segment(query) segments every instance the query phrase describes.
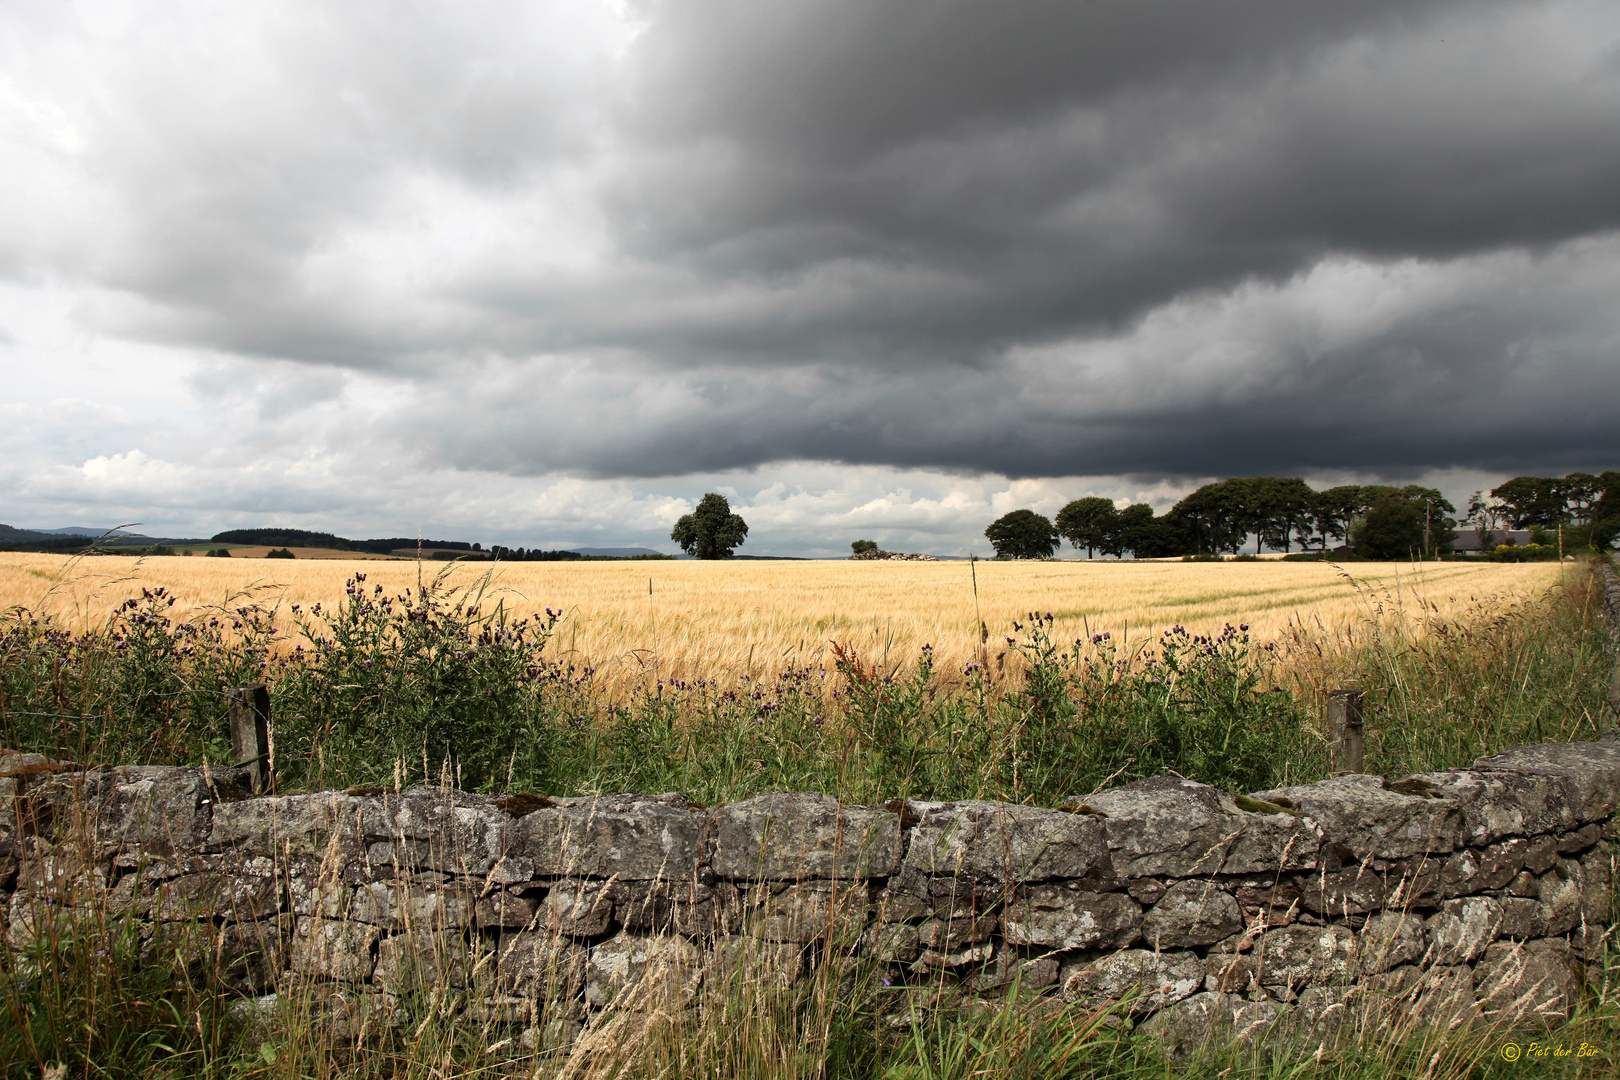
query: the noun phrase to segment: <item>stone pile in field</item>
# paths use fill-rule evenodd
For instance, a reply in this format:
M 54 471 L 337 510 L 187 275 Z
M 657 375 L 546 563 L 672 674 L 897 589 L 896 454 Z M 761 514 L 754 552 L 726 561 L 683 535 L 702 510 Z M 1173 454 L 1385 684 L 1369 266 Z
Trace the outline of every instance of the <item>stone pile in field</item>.
M 1054 809 L 978 801 L 843 805 L 822 794 L 766 793 L 726 807 L 700 808 L 678 794 L 553 798 L 424 788 L 249 797 L 241 771 L 144 767 L 81 768 L 23 755 L 0 755 L 0 889 L 9 948 L 23 950 L 54 921 L 103 910 L 137 917 L 147 940 L 177 946 L 242 996 L 297 993 L 317 1002 L 340 1025 L 393 1024 L 400 993 L 427 984 L 467 993 L 469 1010 L 509 1021 L 516 1039 L 567 1042 L 608 1009 L 680 1008 L 738 977 L 787 988 L 816 970 L 847 973 L 838 987 L 892 1013 L 1014 994 L 1094 1005 L 1113 1001 L 1178 1051 L 1222 1031 L 1254 1034 L 1283 1019 L 1323 1038 L 1381 1022 L 1555 1024 L 1568 1015 L 1611 927 L 1616 808 L 1620 806 L 1620 740 L 1520 747 L 1463 767 L 1398 780 L 1356 775 L 1242 797 L 1172 776 L 1139 781 Z
M 867 551 L 859 552 L 845 558 L 854 561 L 937 561 L 933 556 L 924 554 L 888 552 L 879 548 Z

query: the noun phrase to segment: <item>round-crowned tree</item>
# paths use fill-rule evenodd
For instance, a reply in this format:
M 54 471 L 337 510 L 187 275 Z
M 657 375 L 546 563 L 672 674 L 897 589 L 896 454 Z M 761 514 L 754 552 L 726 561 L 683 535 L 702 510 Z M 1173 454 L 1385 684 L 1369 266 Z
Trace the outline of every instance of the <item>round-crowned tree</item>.
M 734 548 L 744 543 L 749 528 L 742 517 L 731 512 L 728 500 L 718 493 L 706 493 L 692 514 L 683 515 L 676 524 L 671 536 L 687 554 L 700 559 L 719 559 L 731 556 Z
M 1077 549 L 1084 547 L 1090 559 L 1094 549 L 1103 546 L 1105 540 L 1118 525 L 1119 514 L 1112 499 L 1093 496 L 1071 501 L 1061 509 L 1055 522 L 1059 534 Z
M 1378 499 L 1363 517 L 1353 524 L 1350 531 L 1352 546 L 1355 553 L 1369 559 L 1394 560 L 1413 558 L 1423 550 L 1425 538 L 1425 524 L 1422 504 L 1387 495 Z
M 1059 544 L 1059 534 L 1049 519 L 1028 509 L 1021 509 L 1009 513 L 998 519 L 984 531 L 995 550 L 997 558 L 1010 559 L 1051 559 Z

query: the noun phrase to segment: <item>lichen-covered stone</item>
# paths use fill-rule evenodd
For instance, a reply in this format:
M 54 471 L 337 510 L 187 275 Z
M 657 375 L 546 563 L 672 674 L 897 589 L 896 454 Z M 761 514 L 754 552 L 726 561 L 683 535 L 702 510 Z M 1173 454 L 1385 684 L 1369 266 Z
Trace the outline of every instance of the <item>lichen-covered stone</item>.
M 1534 940 L 1523 943 L 1498 943 L 1487 949 L 1476 970 L 1477 993 L 1481 1007 L 1487 1019 L 1515 1026 L 1533 1022 L 1560 1023 L 1567 1018 L 1577 999 L 1578 984 L 1573 956 L 1567 942 L 1557 938 Z
M 701 978 L 700 954 L 697 948 L 683 938 L 671 936 L 641 936 L 621 934 L 592 947 L 587 961 L 585 995 L 587 1003 L 598 1008 L 613 1004 L 621 1008 L 644 1011 L 681 1005 L 692 997 Z
M 914 803 L 923 813 L 914 830 L 904 864 L 919 873 L 935 877 L 951 877 L 980 882 L 1007 883 L 1042 881 L 1057 878 L 1081 878 L 1107 872 L 1108 863 L 1101 818 L 1085 814 L 1075 814 L 998 802 L 968 801 L 951 804 Z
M 1502 905 L 1497 899 L 1488 897 L 1470 897 L 1446 901 L 1442 910 L 1429 918 L 1425 925 L 1425 933 L 1429 943 L 1431 964 L 1453 965 L 1471 962 L 1484 952 L 1485 948 L 1499 936 L 1504 916 Z
M 1569 786 L 1562 777 L 1499 770 L 1459 769 L 1419 774 L 1408 779 L 1424 784 L 1429 795 L 1457 802 L 1461 812 L 1463 844 L 1480 847 L 1513 837 L 1524 837 L 1572 829 L 1577 823 Z
M 1003 933 L 1009 944 L 1064 950 L 1088 948 L 1120 948 L 1134 943 L 1141 934 L 1142 909 L 1127 893 L 1098 893 L 1064 884 L 1024 885 L 1009 904 L 1005 914 Z
M 1579 862 L 1565 859 L 1539 878 L 1539 896 L 1549 935 L 1559 935 L 1568 933 L 1580 925 L 1583 910 L 1582 869 Z
M 1239 809 L 1229 793 L 1177 777 L 1154 777 L 1087 796 L 1087 805 L 1106 814 L 1103 824 L 1114 871 L 1123 877 L 1160 876 L 1176 878 L 1317 867 L 1324 840 L 1319 827 L 1289 814 L 1248 813 Z
M 842 806 L 830 796 L 808 793 L 767 793 L 714 810 L 715 840 L 712 867 L 719 877 L 744 881 L 778 881 L 814 878 L 837 880 L 890 876 L 900 858 L 900 816 L 878 807 Z
M 301 974 L 349 982 L 364 982 L 371 976 L 375 963 L 372 947 L 380 938 L 380 930 L 374 926 L 349 920 L 299 919 L 294 932 L 291 949 L 291 969 Z
M 864 887 L 828 881 L 811 881 L 791 886 L 764 889 L 745 915 L 745 925 L 750 925 L 756 934 L 768 941 L 800 943 L 823 940 L 838 944 L 852 945 L 869 920 L 870 908 Z
M 677 797 L 617 795 L 555 800 L 556 804 L 527 814 L 509 826 L 512 852 L 528 860 L 534 875 L 611 878 L 622 881 L 690 878 L 696 865 L 704 819 Z
M 1419 797 L 1385 789 L 1382 776 L 1344 775 L 1311 784 L 1255 793 L 1257 799 L 1291 805 L 1319 824 L 1335 845 L 1353 852 L 1357 859 L 1398 859 L 1416 855 L 1450 852 L 1458 843 L 1463 825 L 1459 804 L 1455 800 Z
M 1291 1000 L 1306 986 L 1321 985 L 1342 980 L 1350 970 L 1355 948 L 1352 932 L 1340 925 L 1310 926 L 1296 925 L 1267 931 L 1261 935 L 1254 948 L 1259 970 L 1259 982 L 1283 1000 Z
M 1551 743 L 1514 748 L 1476 762 L 1476 769 L 1501 770 L 1532 776 L 1556 778 L 1567 781 L 1573 792 L 1575 825 L 1609 818 L 1620 805 L 1620 742 L 1595 742 Z
M 385 936 L 379 941 L 375 977 L 376 981 L 392 993 L 419 987 L 436 986 L 464 987 L 468 984 L 472 962 L 463 935 L 457 931 L 421 930 Z
M 1539 899 L 1506 896 L 1499 899 L 1503 913 L 1499 931 L 1499 937 L 1520 941 L 1547 936 L 1546 916 Z
M 1232 1041 L 1244 1046 L 1251 1045 L 1273 1026 L 1286 1009 L 1281 1003 L 1267 999 L 1252 1001 L 1226 993 L 1202 992 L 1183 999 L 1143 1021 L 1139 1029 L 1143 1034 L 1158 1040 L 1167 1056 L 1175 1061 L 1187 1058 L 1215 1040 Z
M 467 881 L 434 881 L 405 880 L 372 882 L 357 887 L 350 902 L 348 918 L 374 924 L 389 930 L 418 929 L 423 930 L 464 928 L 472 924 L 477 897 L 475 888 Z
M 1452 898 L 1488 890 L 1505 888 L 1523 868 L 1529 841 L 1520 837 L 1488 845 L 1483 848 L 1467 848 L 1448 855 L 1442 866 L 1441 882 L 1442 896 Z
M 1141 949 L 1127 949 L 1090 962 L 1066 977 L 1063 986 L 1064 995 L 1072 1000 L 1126 1000 L 1130 1012 L 1137 1015 L 1152 1013 L 1198 992 L 1205 979 L 1204 963 L 1194 952 L 1157 952 Z
M 1363 973 L 1376 974 L 1420 960 L 1425 952 L 1427 944 L 1423 917 L 1416 915 L 1396 912 L 1371 916 L 1356 935 L 1355 952 L 1357 966 Z
M 571 997 L 581 991 L 585 984 L 588 950 L 570 939 L 547 931 L 529 930 L 501 936 L 496 952 L 496 969 L 499 988 L 504 992 L 539 1000 L 550 1001 Z
M 1166 890 L 1143 918 L 1141 932 L 1144 942 L 1157 949 L 1183 948 L 1210 944 L 1227 938 L 1243 928 L 1243 916 L 1237 900 L 1229 893 L 1207 881 L 1189 879 L 1175 883 Z
M 541 902 L 539 912 L 541 926 L 556 933 L 574 937 L 593 937 L 606 933 L 613 920 L 615 905 L 628 900 L 629 890 L 622 883 L 591 880 L 568 880 L 553 884 Z
M 499 889 L 475 900 L 474 921 L 477 926 L 486 929 L 517 929 L 532 928 L 537 922 L 539 900 L 535 896 L 516 893 L 503 889 Z

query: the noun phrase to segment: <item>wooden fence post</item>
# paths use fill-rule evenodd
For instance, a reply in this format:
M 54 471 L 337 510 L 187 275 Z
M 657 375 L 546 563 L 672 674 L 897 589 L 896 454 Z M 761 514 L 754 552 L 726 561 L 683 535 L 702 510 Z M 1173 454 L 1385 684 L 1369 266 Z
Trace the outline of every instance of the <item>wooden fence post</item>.
M 1335 774 L 1362 772 L 1364 755 L 1362 709 L 1362 692 L 1358 690 L 1334 690 L 1328 692 L 1326 724 L 1332 758 L 1331 771 Z
M 249 769 L 252 788 L 255 794 L 265 794 L 272 784 L 269 737 L 270 725 L 270 702 L 267 687 L 261 684 L 238 687 L 225 692 L 229 705 L 229 723 L 233 765 Z

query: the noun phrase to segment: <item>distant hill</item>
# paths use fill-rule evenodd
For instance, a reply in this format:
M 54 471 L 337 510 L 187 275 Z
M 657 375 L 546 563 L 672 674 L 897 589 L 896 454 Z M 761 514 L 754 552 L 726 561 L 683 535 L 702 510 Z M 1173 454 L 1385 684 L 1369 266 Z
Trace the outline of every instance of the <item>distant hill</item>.
M 657 556 L 665 554 L 655 550 L 642 547 L 609 547 L 605 548 L 587 547 L 571 547 L 567 550 L 573 551 L 584 557 L 601 557 L 628 558 L 640 556 Z
M 37 530 L 23 529 L 0 523 L 0 544 L 29 543 L 38 543 L 46 541 L 60 539 L 57 535 Z
M 50 529 L 34 530 L 41 532 L 56 535 L 69 535 L 82 536 L 94 538 L 109 532 L 109 528 L 101 528 L 75 526 Z M 129 530 L 112 530 L 112 536 L 122 536 L 143 537 L 143 535 Z
M 408 548 L 414 550 L 419 545 L 424 549 L 470 552 L 478 549 L 469 542 L 407 538 L 385 538 L 361 540 L 352 540 L 327 533 L 281 527 L 266 527 L 228 530 L 211 537 L 211 542 L 254 546 L 299 547 L 384 554 Z

